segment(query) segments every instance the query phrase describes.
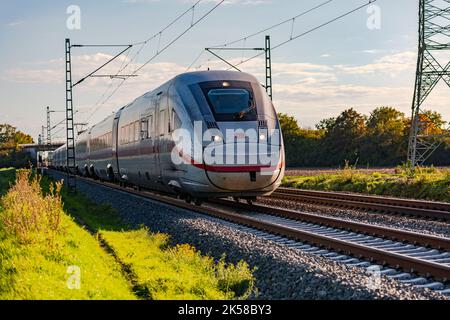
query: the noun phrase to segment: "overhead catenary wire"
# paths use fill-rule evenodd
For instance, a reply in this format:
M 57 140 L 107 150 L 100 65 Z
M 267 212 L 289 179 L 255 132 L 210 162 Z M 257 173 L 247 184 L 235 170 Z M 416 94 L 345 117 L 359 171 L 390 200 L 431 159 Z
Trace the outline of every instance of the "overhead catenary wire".
M 327 0 L 307 10 L 303 11 L 292 17 L 265 28 L 261 30 L 245 36 L 239 39 L 232 41 L 219 45 L 211 46 L 210 49 L 218 49 L 236 44 L 244 41 L 244 47 L 246 46 L 247 40 L 261 34 L 281 26 L 287 23 L 292 22 L 291 32 L 293 32 L 293 25 L 295 22 L 295 20 L 316 10 L 317 10 L 334 1 L 335 0 Z M 188 72 L 193 66 L 200 58 L 203 55 L 204 51 L 203 48 L 200 53 L 187 69 Z M 243 54 L 242 61 L 244 61 L 244 49 Z M 291 36 L 292 38 L 292 33 Z
M 331 24 L 351 14 L 360 10 L 377 1 L 378 0 L 369 0 L 368 2 L 344 13 L 315 27 L 312 28 L 295 36 L 291 36 L 288 40 L 282 42 L 271 48 L 271 52 L 272 51 L 282 46 L 299 38 L 307 35 L 322 28 Z M 239 66 L 265 54 L 264 52 L 261 52 L 257 54 L 244 60 L 234 65 L 234 67 Z
M 221 45 L 212 46 L 209 48 L 216 48 L 225 47 L 244 41 L 261 34 L 276 28 L 289 22 L 295 21 L 295 20 L 324 6 L 334 1 L 335 0 L 328 0 L 324 2 L 319 4 L 288 19 L 282 21 L 273 25 L 256 32 L 245 36 L 239 39 L 229 42 L 225 43 Z
M 226 0 L 222 0 L 215 5 L 215 6 L 200 17 L 196 20 L 193 12 L 190 26 L 161 49 L 159 49 L 159 44 L 157 50 L 155 54 L 142 65 L 134 70 L 131 74 L 120 82 L 117 86 L 99 105 L 104 105 L 122 86 L 131 76 L 134 76 L 141 70 L 162 53 L 165 51 L 188 32 L 209 15 Z M 148 43 L 157 36 L 161 36 L 163 32 L 167 30 L 171 26 L 192 10 L 194 12 L 195 8 L 202 0 L 199 0 L 187 10 L 182 13 L 161 30 L 155 34 L 144 41 L 133 44 L 135 46 L 142 45 L 136 52 L 132 59 L 129 60 L 125 66 L 121 68 L 121 71 L 125 70 L 136 58 Z M 93 116 L 91 115 L 89 119 Z

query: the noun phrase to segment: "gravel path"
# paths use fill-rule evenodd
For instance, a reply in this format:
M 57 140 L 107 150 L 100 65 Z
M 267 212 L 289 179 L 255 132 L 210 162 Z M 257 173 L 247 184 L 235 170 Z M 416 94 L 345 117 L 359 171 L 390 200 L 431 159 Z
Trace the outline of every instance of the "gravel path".
M 340 209 L 322 205 L 305 203 L 287 200 L 266 198 L 259 198 L 257 203 L 259 204 L 289 209 L 338 218 L 350 221 L 354 221 L 372 224 L 381 226 L 397 228 L 402 230 L 406 230 L 420 233 L 446 237 L 450 237 L 450 223 L 441 221 L 435 221 L 431 220 L 398 215 L 386 213 L 381 213 L 369 212 L 352 209 Z
M 362 269 L 351 267 L 261 238 L 248 232 L 241 231 L 238 227 L 220 220 L 142 198 L 119 191 L 101 187 L 86 182 L 78 181 L 77 186 L 78 190 L 97 203 L 111 204 L 125 221 L 135 226 L 144 225 L 148 226 L 151 231 L 167 233 L 171 235 L 173 243 L 191 243 L 204 254 L 209 254 L 217 260 L 226 252 L 227 261 L 235 263 L 243 258 L 252 267 L 256 267 L 255 275 L 258 292 L 251 298 L 262 299 L 443 299 L 443 296 L 428 290 L 417 289 L 383 277 L 379 285 L 372 289 L 368 285 L 373 280 Z

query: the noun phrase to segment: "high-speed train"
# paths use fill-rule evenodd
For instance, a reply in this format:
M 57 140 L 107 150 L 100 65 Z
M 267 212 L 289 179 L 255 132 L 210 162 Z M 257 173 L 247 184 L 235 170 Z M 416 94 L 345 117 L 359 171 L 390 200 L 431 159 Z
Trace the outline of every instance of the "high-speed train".
M 252 201 L 258 196 L 271 194 L 280 184 L 284 175 L 285 163 L 283 140 L 276 112 L 271 101 L 263 87 L 254 76 L 242 72 L 222 71 L 202 71 L 181 74 L 152 91 L 145 94 L 79 135 L 76 140 L 76 174 L 103 180 L 113 180 L 126 184 L 178 194 L 188 200 L 200 201 L 205 198 L 235 197 Z M 54 151 L 52 167 L 66 171 L 66 145 Z

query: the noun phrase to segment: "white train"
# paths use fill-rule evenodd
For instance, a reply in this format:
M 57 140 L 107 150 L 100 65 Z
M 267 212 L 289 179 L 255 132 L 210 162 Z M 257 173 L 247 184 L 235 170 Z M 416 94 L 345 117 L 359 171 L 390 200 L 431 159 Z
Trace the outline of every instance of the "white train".
M 177 193 L 189 201 L 212 197 L 231 197 L 253 200 L 258 196 L 270 194 L 279 186 L 284 175 L 285 159 L 283 141 L 276 112 L 270 99 L 256 78 L 246 73 L 226 71 L 205 71 L 181 74 L 152 91 L 143 95 L 78 136 L 76 143 L 76 173 L 104 180 L 113 180 L 141 187 Z M 66 171 L 66 145 L 54 152 L 52 167 Z

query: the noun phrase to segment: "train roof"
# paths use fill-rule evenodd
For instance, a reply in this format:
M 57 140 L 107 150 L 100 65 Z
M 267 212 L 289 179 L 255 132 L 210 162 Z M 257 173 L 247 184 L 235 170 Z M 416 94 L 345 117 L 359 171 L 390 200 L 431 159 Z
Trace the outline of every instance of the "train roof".
M 200 71 L 184 73 L 177 76 L 172 80 L 179 85 L 187 85 L 204 82 L 210 81 L 233 80 L 238 81 L 259 82 L 253 75 L 243 72 L 232 71 L 220 70 L 212 70 L 208 71 Z

